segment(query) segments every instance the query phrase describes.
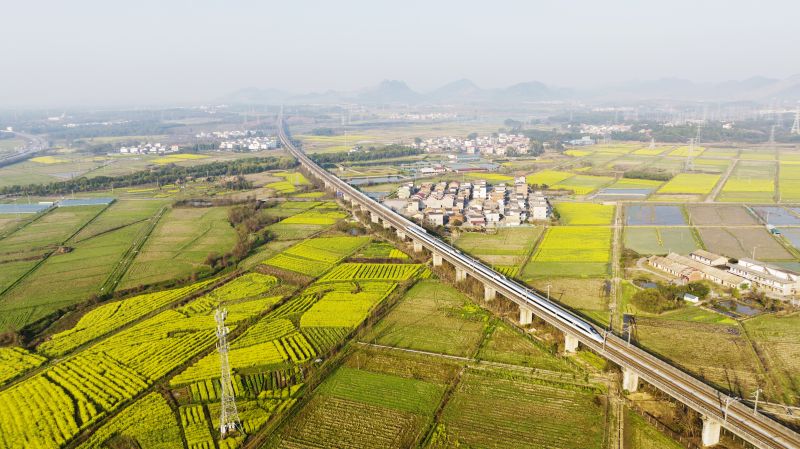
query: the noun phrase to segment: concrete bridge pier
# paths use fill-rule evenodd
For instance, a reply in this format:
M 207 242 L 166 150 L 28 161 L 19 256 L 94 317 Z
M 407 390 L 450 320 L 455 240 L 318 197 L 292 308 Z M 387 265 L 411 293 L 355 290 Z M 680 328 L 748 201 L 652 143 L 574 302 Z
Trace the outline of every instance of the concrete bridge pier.
M 389 229 L 391 228 L 391 224 L 386 220 L 385 221 L 384 219 L 382 224 L 384 229 Z
M 703 422 L 701 437 L 703 447 L 708 447 L 716 445 L 720 442 L 721 423 L 717 420 L 704 415 L 702 418 Z
M 416 253 L 420 253 L 423 251 L 423 247 L 421 242 L 417 240 L 414 240 L 413 243 L 413 251 Z
M 405 232 L 398 229 L 396 233 L 398 238 L 402 241 L 405 241 L 406 237 L 406 236 Z
M 496 289 L 488 285 L 489 284 L 484 284 L 484 300 L 488 302 L 494 300 L 496 296 Z
M 354 199 L 350 199 L 351 207 L 355 209 L 357 206 L 358 208 L 358 202 Z
M 631 393 L 638 391 L 639 378 L 639 374 L 634 371 L 631 368 L 623 367 L 623 376 L 622 385 L 623 389 Z
M 576 353 L 579 345 L 579 341 L 578 338 L 572 335 L 565 333 L 564 335 L 565 341 L 565 345 L 564 349 L 565 353 Z
M 443 259 L 440 253 L 435 252 L 432 254 L 433 266 L 436 267 L 441 266 L 443 262 Z
M 532 310 L 522 306 L 519 307 L 520 316 L 519 321 L 521 325 L 530 325 L 533 320 L 533 312 Z
M 456 267 L 455 271 L 456 275 L 456 282 L 462 282 L 466 280 L 467 276 L 467 272 L 463 269 Z
M 371 218 L 371 222 L 377 224 L 380 222 L 379 216 L 376 213 L 372 212 L 370 214 Z

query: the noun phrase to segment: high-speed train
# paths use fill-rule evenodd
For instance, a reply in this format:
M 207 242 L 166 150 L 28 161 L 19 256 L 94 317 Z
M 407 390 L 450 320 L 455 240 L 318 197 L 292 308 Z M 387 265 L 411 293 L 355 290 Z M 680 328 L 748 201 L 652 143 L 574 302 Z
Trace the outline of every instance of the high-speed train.
M 339 191 L 350 196 L 359 197 L 362 201 L 374 208 L 383 209 L 385 215 L 402 224 L 405 231 L 414 237 L 425 242 L 440 252 L 467 263 L 470 267 L 515 293 L 529 303 L 546 310 L 559 320 L 579 333 L 600 343 L 604 341 L 603 337 L 593 326 L 561 307 L 500 274 L 475 259 L 448 245 L 427 233 L 425 229 L 396 213 L 384 205 L 374 200 L 332 174 L 319 167 L 301 151 L 291 148 L 296 152 L 295 156 L 306 164 L 321 177 L 337 186 Z

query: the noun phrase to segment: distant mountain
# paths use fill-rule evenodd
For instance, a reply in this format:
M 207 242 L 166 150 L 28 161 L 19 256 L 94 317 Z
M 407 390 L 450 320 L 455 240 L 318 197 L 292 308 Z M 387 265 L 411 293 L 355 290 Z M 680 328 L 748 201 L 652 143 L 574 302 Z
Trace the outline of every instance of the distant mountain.
M 488 92 L 474 84 L 471 80 L 465 79 L 461 79 L 447 84 L 427 94 L 427 99 L 432 102 L 441 103 L 465 103 L 484 100 L 488 97 Z
M 634 81 L 621 84 L 588 90 L 581 93 L 582 98 L 602 99 L 619 101 L 624 100 L 645 100 L 664 99 L 694 101 L 745 101 L 768 102 L 772 100 L 787 101 L 793 101 L 800 100 L 800 75 L 796 75 L 783 80 L 761 77 L 754 77 L 739 81 L 735 80 L 716 83 L 701 83 L 679 78 L 664 78 L 656 80 L 642 81 Z
M 655 80 L 633 81 L 595 88 L 578 90 L 553 87 L 537 81 L 523 82 L 504 88 L 484 89 L 467 79 L 453 81 L 425 94 L 414 91 L 402 80 L 384 80 L 375 86 L 354 92 L 330 91 L 297 95 L 276 89 L 247 88 L 232 93 L 219 101 L 243 104 L 251 103 L 266 104 L 333 104 L 349 102 L 367 104 L 477 104 L 481 103 L 506 104 L 563 100 L 602 101 L 620 102 L 650 100 L 705 101 L 745 101 L 767 103 L 773 101 L 800 101 L 800 74 L 784 79 L 760 77 L 714 83 L 700 83 L 678 78 L 664 78 Z
M 359 92 L 355 98 L 358 102 L 365 103 L 414 103 L 419 102 L 422 98 L 420 94 L 412 90 L 405 82 L 397 80 L 385 80 L 376 86 Z

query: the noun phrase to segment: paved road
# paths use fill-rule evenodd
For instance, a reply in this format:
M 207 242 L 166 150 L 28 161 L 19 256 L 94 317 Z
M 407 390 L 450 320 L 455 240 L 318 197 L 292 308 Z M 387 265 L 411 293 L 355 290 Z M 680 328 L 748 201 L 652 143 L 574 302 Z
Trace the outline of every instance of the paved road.
M 320 167 L 303 153 L 293 146 L 285 131 L 281 117 L 278 127 L 279 137 L 287 149 L 301 164 L 329 188 L 344 196 L 346 200 L 372 214 L 431 252 L 436 253 L 451 264 L 520 306 L 529 310 L 565 334 L 578 339 L 583 345 L 622 367 L 636 372 L 642 379 L 712 420 L 722 423 L 723 427 L 759 448 L 776 449 L 800 449 L 800 435 L 763 415 L 753 413 L 753 409 L 734 400 L 726 410 L 726 395 L 637 347 L 628 345 L 624 339 L 614 334 L 606 334 L 598 341 L 597 332 L 576 316 L 525 287 L 519 285 L 427 233 L 420 227 L 375 201 Z

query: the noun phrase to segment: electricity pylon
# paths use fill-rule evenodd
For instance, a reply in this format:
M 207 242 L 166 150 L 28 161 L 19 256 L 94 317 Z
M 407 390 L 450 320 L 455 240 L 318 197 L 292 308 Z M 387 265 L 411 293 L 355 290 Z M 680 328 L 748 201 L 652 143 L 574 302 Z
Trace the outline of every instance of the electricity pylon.
M 241 430 L 241 425 L 236 404 L 231 380 L 230 369 L 228 354 L 229 347 L 227 337 L 229 330 L 225 325 L 225 319 L 227 315 L 227 309 L 217 309 L 215 313 L 215 318 L 217 325 L 216 331 L 218 339 L 217 347 L 220 356 L 221 374 L 221 402 L 220 429 L 221 437 L 224 438 L 229 432 Z

